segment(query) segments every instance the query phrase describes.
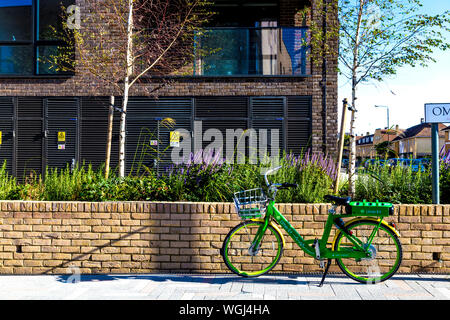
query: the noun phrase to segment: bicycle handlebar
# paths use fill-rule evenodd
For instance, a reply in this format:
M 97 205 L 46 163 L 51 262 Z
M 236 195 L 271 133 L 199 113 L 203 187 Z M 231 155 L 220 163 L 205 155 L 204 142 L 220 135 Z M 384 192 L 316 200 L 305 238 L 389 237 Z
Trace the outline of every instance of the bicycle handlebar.
M 299 185 L 292 183 L 281 183 L 283 184 L 277 183 L 279 184 L 272 184 L 272 186 L 276 187 L 279 189 L 295 188 Z M 268 180 L 267 176 L 283 167 L 281 166 L 274 168 L 267 171 L 264 176 L 266 184 L 270 187 L 271 185 Z
M 270 169 L 265 173 L 264 178 L 267 185 L 268 186 L 270 186 L 270 184 L 268 180 L 267 175 L 272 174 L 274 172 L 275 172 L 281 168 L 283 167 L 281 166 L 277 167 L 272 169 Z

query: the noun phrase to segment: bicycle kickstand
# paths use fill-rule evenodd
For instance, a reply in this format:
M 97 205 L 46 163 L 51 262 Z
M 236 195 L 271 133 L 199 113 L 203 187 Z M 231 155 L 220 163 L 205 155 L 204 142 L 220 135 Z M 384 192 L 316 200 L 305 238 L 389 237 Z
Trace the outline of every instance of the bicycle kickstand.
M 328 259 L 327 264 L 324 271 L 321 281 L 318 287 L 322 287 L 327 274 L 330 266 L 332 262 L 332 259 Z

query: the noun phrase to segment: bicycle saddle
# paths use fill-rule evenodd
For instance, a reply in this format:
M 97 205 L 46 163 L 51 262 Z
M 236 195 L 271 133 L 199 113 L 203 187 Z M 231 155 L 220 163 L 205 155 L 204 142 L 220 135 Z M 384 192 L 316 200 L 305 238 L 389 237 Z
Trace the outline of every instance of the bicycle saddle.
M 351 197 L 346 197 L 344 198 L 331 195 L 327 195 L 323 198 L 326 200 L 334 203 L 337 205 L 348 205 L 351 201 Z

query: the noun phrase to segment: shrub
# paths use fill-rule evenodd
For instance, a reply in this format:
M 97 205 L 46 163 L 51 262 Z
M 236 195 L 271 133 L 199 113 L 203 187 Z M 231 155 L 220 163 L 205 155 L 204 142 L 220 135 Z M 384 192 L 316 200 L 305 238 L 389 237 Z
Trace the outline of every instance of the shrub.
M 398 166 L 394 167 L 374 165 L 370 165 L 367 169 L 360 172 L 356 181 L 355 188 L 355 200 L 362 201 L 362 200 L 373 201 L 379 200 L 394 203 L 419 203 L 417 204 L 431 203 L 431 177 L 429 168 L 423 172 L 420 171 L 414 172 L 411 167 L 404 167 Z

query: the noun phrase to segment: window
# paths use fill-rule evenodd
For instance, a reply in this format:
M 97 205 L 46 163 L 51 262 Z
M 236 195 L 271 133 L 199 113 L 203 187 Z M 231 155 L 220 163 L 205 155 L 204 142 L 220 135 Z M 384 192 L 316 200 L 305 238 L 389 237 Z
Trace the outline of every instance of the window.
M 38 75 L 61 74 L 55 71 L 45 59 L 50 55 L 54 55 L 64 43 L 56 38 L 54 30 L 60 30 L 62 25 L 62 9 L 75 3 L 75 0 L 0 0 L 0 76 L 33 76 Z

